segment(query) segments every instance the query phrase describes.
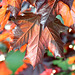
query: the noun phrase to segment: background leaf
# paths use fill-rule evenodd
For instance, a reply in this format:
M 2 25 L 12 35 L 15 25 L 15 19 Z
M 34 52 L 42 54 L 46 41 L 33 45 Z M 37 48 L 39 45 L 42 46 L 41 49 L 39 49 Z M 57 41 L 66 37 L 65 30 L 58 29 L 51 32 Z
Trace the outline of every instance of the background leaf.
M 54 59 L 53 64 L 59 66 L 57 67 L 61 67 L 64 71 L 65 70 L 69 69 L 72 65 L 73 64 L 69 65 L 68 63 L 68 59 L 64 61 L 61 59 L 59 60 L 55 60 Z
M 25 53 L 26 52 L 22 53 L 19 51 L 13 52 L 15 51 L 11 51 L 7 54 L 6 59 L 7 66 L 8 66 L 11 71 L 12 69 L 12 71 L 14 74 L 16 70 L 22 65 L 23 65 L 23 59 L 24 57 Z

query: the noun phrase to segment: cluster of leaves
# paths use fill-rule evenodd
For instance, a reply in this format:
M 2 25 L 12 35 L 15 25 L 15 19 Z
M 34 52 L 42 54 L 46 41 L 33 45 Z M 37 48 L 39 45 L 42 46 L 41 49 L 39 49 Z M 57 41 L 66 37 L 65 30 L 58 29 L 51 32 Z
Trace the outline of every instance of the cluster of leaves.
M 64 72 L 68 73 L 67 71 L 70 70 L 69 67 L 70 66 L 74 65 L 72 64 L 67 67 L 65 65 L 65 62 L 68 62 L 68 58 L 70 54 L 68 53 L 74 53 L 74 50 L 72 51 L 69 48 L 64 48 L 66 49 L 66 51 L 68 52 L 64 53 L 63 45 L 63 41 L 65 43 L 71 42 L 70 43 L 74 41 L 75 37 L 75 36 L 72 35 L 75 33 L 75 27 L 74 22 L 75 24 L 75 17 L 74 19 L 75 13 L 75 0 L 54 0 L 11 0 L 2 0 L 0 4 L 0 38 L 0 42 L 6 45 L 6 47 L 1 49 L 1 54 L 6 54 L 6 60 L 5 60 L 10 70 L 12 70 L 13 74 L 15 73 L 18 74 L 31 75 L 49 75 L 54 73 L 53 70 L 55 70 L 55 73 L 63 72 L 65 71 L 63 70 L 68 70 Z M 73 32 L 72 33 L 68 33 L 67 28 L 68 30 L 68 27 L 72 28 Z M 53 57 L 61 57 L 67 58 L 67 59 L 63 61 L 63 59 L 57 58 L 56 59 Z M 71 38 L 73 39 L 69 40 L 70 36 L 67 34 L 72 34 Z M 68 39 L 65 42 L 64 38 Z M 14 63 L 14 66 L 10 65 L 13 63 Z M 10 52 L 8 54 L 8 48 Z M 33 68 L 35 67 L 35 69 L 33 72 Z M 22 59 L 24 58 L 26 59 L 24 60 Z M 50 59 L 49 61 L 46 59 Z M 63 33 L 61 32 L 66 31 Z M 68 51 L 67 51 L 68 49 L 70 50 Z M 27 50 L 26 51 L 26 52 L 23 51 Z M 12 60 L 12 61 L 9 60 L 13 59 Z M 44 72 L 44 73 L 41 72 L 45 71 Z M 9 75 L 11 73 L 10 71 Z M 61 38 L 60 36 L 61 33 Z M 6 49 L 7 46 L 7 51 Z M 13 51 L 10 50 L 15 50 Z M 21 50 L 19 51 L 16 50 Z M 31 65 L 28 64 L 30 63 Z M 61 40 L 62 38 L 62 42 Z M 64 46 L 66 47 L 66 45 Z M 73 61 L 72 63 L 74 63 Z M 63 64 L 64 66 L 62 66 Z M 72 72 L 71 70 L 70 72 Z M 66 73 L 62 73 L 64 74 Z M 46 50 L 47 49 L 49 50 Z M 24 53 L 21 53 L 22 52 Z M 24 56 L 25 54 L 25 57 Z M 64 56 L 65 54 L 65 57 Z M 23 63 L 24 62 L 24 65 Z

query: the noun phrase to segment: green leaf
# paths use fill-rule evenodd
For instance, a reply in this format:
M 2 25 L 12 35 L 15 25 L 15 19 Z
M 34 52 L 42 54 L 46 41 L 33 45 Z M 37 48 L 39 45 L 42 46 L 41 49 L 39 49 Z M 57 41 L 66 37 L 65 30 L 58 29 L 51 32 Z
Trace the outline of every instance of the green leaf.
M 55 75 L 72 75 L 70 71 L 70 73 L 64 72 L 62 72 Z
M 59 60 L 55 60 L 54 59 L 53 64 L 58 66 L 59 67 L 63 69 L 61 70 L 67 70 L 74 64 L 69 65 L 68 63 L 68 59 L 64 61 L 61 59 Z
M 22 61 L 24 57 L 25 53 L 26 52 L 22 53 L 19 51 L 13 52 L 15 51 L 11 51 L 7 54 L 6 59 L 6 63 L 9 69 L 12 70 L 13 74 L 23 63 L 23 61 Z
M 47 54 L 47 55 L 53 57 L 53 55 L 48 49 Z
M 64 49 L 64 53 L 67 53 L 67 51 L 68 50 Z
M 0 51 L 4 52 L 8 51 L 5 49 L 7 49 L 5 45 L 4 44 L 0 42 Z

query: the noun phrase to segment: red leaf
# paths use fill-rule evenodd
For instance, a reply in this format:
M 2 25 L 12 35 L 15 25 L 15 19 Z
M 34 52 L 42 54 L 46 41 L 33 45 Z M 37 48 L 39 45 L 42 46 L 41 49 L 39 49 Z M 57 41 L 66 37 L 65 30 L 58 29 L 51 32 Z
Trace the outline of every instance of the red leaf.
M 26 43 L 28 43 L 27 49 L 26 52 L 26 58 L 27 58 L 29 59 L 31 64 L 34 66 L 42 61 L 43 56 L 45 51 L 45 46 L 48 50 L 48 48 L 52 50 L 50 51 L 56 56 L 54 57 L 59 56 L 59 57 L 63 56 L 63 43 L 62 43 L 60 38 L 59 36 L 60 32 L 61 32 L 66 29 L 66 27 L 60 23 L 61 22 L 57 19 L 51 22 L 46 26 L 44 30 L 40 29 L 42 28 L 40 22 L 40 17 L 41 16 L 37 15 L 31 13 L 27 13 L 23 16 L 18 16 L 16 19 L 12 18 L 13 20 L 18 26 L 17 25 L 15 29 L 13 29 L 14 39 L 13 43 L 11 44 L 13 48 L 13 50 L 14 50 L 18 48 L 20 49 L 20 47 Z M 53 43 L 54 47 L 52 45 Z
M 61 1 L 58 2 L 56 12 L 57 10 L 57 13 L 61 15 L 63 19 L 64 23 L 64 25 L 65 25 L 69 27 L 73 24 L 75 23 L 75 17 L 74 19 L 75 15 L 74 16 L 75 12 L 75 0 L 72 2 L 74 3 L 69 5 L 73 6 L 71 8 L 66 4 Z M 58 10 L 59 10 L 59 11 L 58 12 Z
M 6 12 L 7 8 L 6 7 L 2 7 L 0 10 L 0 25 L 4 19 Z M 1 31 L 1 26 L 0 29 Z
M 0 75 L 8 75 L 12 73 L 7 67 L 5 63 L 6 62 L 0 62 Z
M 20 48 L 20 51 L 23 52 L 26 50 L 27 44 L 26 44 L 24 45 Z
M 74 71 L 73 73 L 72 71 L 72 75 L 75 75 Z
M 19 25 L 21 29 L 17 28 L 13 30 L 15 31 L 12 33 L 16 33 L 14 34 L 14 38 L 17 38 L 15 42 L 14 40 L 15 44 L 13 43 L 14 44 L 13 47 L 15 51 L 15 48 L 20 48 L 20 44 L 22 47 L 23 44 L 28 43 L 27 52 L 26 58 L 28 58 L 33 66 L 36 66 L 34 65 L 38 64 L 38 61 L 39 63 L 42 59 L 44 52 L 44 48 L 40 41 L 39 42 L 40 38 L 40 27 L 39 22 L 40 24 L 39 18 L 40 20 L 39 15 L 37 15 L 30 13 L 29 15 L 28 12 L 25 16 L 21 17 L 21 16 L 16 18 L 18 19 L 14 22 Z M 23 21 L 19 20 L 20 17 L 20 19 L 24 19 L 26 20 L 21 20 Z M 16 35 L 19 34 L 19 36 Z M 21 40 L 21 44 L 20 42 Z
M 75 56 L 71 56 L 73 57 L 69 57 L 68 65 L 69 64 L 75 64 Z
M 43 25 L 42 29 L 43 28 L 47 25 L 47 23 L 54 20 L 55 19 L 55 15 L 54 17 L 52 11 L 54 9 L 54 5 L 56 5 L 55 2 L 56 4 L 56 0 L 42 0 L 44 1 L 40 0 L 37 0 L 36 2 L 37 10 L 37 14 L 41 14 L 42 15 L 41 20 L 41 24 Z
M 4 41 L 1 43 L 5 44 L 8 49 L 9 49 L 10 45 L 11 44 L 7 41 Z
M 72 5 L 74 0 L 67 0 L 69 1 L 65 0 L 58 0 L 61 1 L 68 5 L 70 8 L 71 10 Z
M 53 11 L 54 7 L 55 9 L 56 4 L 56 0 L 47 0 L 49 1 L 44 0 L 41 4 L 41 2 L 40 0 L 37 1 L 36 2 L 36 3 L 38 7 L 37 15 L 35 14 L 29 13 L 25 13 L 25 15 L 21 16 L 17 16 L 17 18 L 16 19 L 12 18 L 11 18 L 17 26 L 13 29 L 13 37 L 14 35 L 13 42 L 11 44 L 13 48 L 13 50 L 17 49 L 18 47 L 20 50 L 20 47 L 27 43 L 28 44 L 27 47 L 26 54 L 26 58 L 28 58 L 29 59 L 31 64 L 33 67 L 37 64 L 40 63 L 43 57 L 45 50 L 45 48 L 49 49 L 55 56 L 55 57 L 57 56 L 62 57 L 63 55 L 63 44 L 60 38 L 60 33 L 67 29 L 67 27 L 62 24 L 58 19 L 55 19 L 56 14 L 54 17 L 53 14 L 54 16 Z M 41 14 L 43 16 L 40 16 Z M 40 1 L 40 4 L 37 3 L 39 3 Z M 41 22 L 40 20 L 41 17 Z M 40 15 L 38 15 L 39 13 Z
M 0 35 L 0 41 L 2 41 L 9 37 L 10 37 L 10 43 L 12 38 L 13 39 L 12 31 L 11 30 L 15 28 L 16 25 L 14 23 L 10 22 L 6 23 L 10 25 L 11 25 L 10 28 L 10 30 L 3 30 L 3 31 Z M 9 11 L 8 16 L 10 13 Z M 8 18 L 8 17 L 7 16 L 7 18 Z M 7 20 L 7 19 L 6 18 L 6 20 Z
M 17 24 L 19 25 L 14 28 L 16 29 L 13 29 L 14 41 L 12 44 L 13 49 L 15 50 L 15 47 L 17 50 L 17 48 L 21 49 L 19 48 L 26 43 L 27 43 L 29 34 L 29 30 L 33 29 L 31 28 L 35 26 L 34 25 L 39 16 L 36 15 L 31 13 L 29 15 L 28 12 L 25 16 L 21 16 L 17 17 L 17 19 L 16 20 L 12 19 L 14 20 L 16 24 Z M 20 21 L 20 19 L 21 19 L 21 20 Z M 19 26 L 19 27 L 18 28 L 18 26 Z M 21 28 L 21 29 L 20 30 L 20 28 Z M 21 42 L 21 43 L 20 44 L 20 42 Z M 21 46 L 20 47 L 20 45 L 21 45 Z
M 1 23 L 1 28 L 2 30 L 5 26 L 9 18 L 10 14 L 10 12 L 8 12 L 5 16 L 2 22 Z
M 64 21 L 64 25 L 69 27 L 73 24 L 75 23 L 75 17 L 74 19 L 75 15 L 74 16 L 75 12 L 75 0 L 68 0 L 70 1 L 64 0 L 59 0 L 59 2 L 55 0 L 42 0 L 44 1 L 40 0 L 37 0 L 36 3 L 37 9 L 37 13 L 41 14 L 42 15 L 41 22 L 43 25 L 48 23 L 48 21 L 52 21 L 59 13 L 61 15 Z M 46 20 L 47 20 L 47 21 L 46 22 Z
M 12 14 L 12 16 L 16 17 L 18 14 L 21 8 L 21 5 L 23 0 L 8 0 L 8 10 L 10 10 Z
M 6 39 L 6 38 L 10 36 L 10 33 L 8 31 L 4 31 L 1 35 L 0 33 L 0 41 L 2 41 Z
M 42 37 L 41 38 L 42 42 L 45 46 L 48 50 L 49 48 L 50 53 L 51 51 L 52 53 L 55 57 L 59 56 L 57 57 L 62 57 L 63 55 L 63 44 L 60 38 L 61 37 L 55 36 L 57 35 L 53 33 L 55 32 L 53 32 L 48 28 L 46 27 L 42 33 Z M 45 35 L 46 35 L 46 36 L 45 37 Z M 60 45 L 60 43 L 61 43 L 61 44 Z
M 34 68 L 36 64 L 37 66 L 38 62 L 40 63 L 41 62 L 45 51 L 43 45 L 40 40 L 40 26 L 36 25 L 35 24 L 34 29 L 33 27 L 29 34 L 29 37 L 27 50 L 27 54 L 26 58 L 29 58 L 31 63 Z

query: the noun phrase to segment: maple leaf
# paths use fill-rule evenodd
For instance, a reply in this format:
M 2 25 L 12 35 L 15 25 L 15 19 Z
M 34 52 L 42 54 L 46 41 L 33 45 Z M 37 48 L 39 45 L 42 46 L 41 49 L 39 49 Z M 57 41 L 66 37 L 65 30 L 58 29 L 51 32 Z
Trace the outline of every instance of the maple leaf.
M 41 16 L 37 15 L 31 13 L 27 13 L 26 15 L 25 13 L 25 16 L 16 17 L 18 18 L 15 20 L 17 22 L 15 22 L 20 28 L 17 27 L 17 28 L 13 30 L 13 32 L 15 35 L 14 34 L 15 37 L 13 38 L 17 37 L 17 40 L 16 38 L 14 42 L 16 43 L 12 43 L 15 45 L 12 46 L 15 51 L 16 48 L 20 48 L 23 44 L 28 43 L 27 51 L 27 55 L 26 58 L 29 58 L 31 63 L 33 66 L 39 62 L 40 62 L 44 54 L 44 48 L 42 44 L 39 40 L 40 40 L 40 32 L 41 34 L 40 25 L 40 17 Z M 23 20 L 19 20 L 21 19 L 23 19 Z M 19 21 L 17 21 L 18 19 Z M 31 58 L 32 56 L 32 60 Z M 17 32 L 19 33 L 16 33 Z
M 20 47 L 26 44 L 28 44 L 27 47 L 27 48 L 26 47 L 26 46 L 24 47 L 28 50 L 26 51 L 26 55 L 25 57 L 29 59 L 32 65 L 34 66 L 42 61 L 43 56 L 45 51 L 45 48 L 49 49 L 53 54 L 56 58 L 56 56 L 62 57 L 63 55 L 63 44 L 59 36 L 60 36 L 60 32 L 61 32 L 67 29 L 64 25 L 63 26 L 57 18 L 56 20 L 54 15 L 53 17 L 53 11 L 52 11 L 54 8 L 56 1 L 57 0 L 47 0 L 49 1 L 44 0 L 40 5 L 38 3 L 42 1 L 38 0 L 37 2 L 36 0 L 37 8 L 37 14 L 29 13 L 25 13 L 25 15 L 21 16 L 20 15 L 16 17 L 16 20 L 14 17 L 10 19 L 16 24 L 16 27 L 11 31 L 13 32 L 12 36 L 14 36 L 13 41 L 11 44 L 12 48 L 13 46 L 13 50 L 14 50 L 22 48 Z M 13 16 L 16 14 L 15 12 L 19 13 L 15 10 L 17 7 L 17 10 L 21 8 L 21 2 L 22 2 L 21 0 L 17 1 L 13 0 L 11 3 L 10 0 L 8 0 L 8 5 L 9 5 L 8 9 L 12 12 Z M 14 7 L 13 9 L 9 9 L 12 7 Z M 41 14 L 43 16 L 40 16 Z M 20 3 L 20 7 L 19 5 Z M 40 15 L 38 15 L 39 13 Z M 12 5 L 13 4 L 15 5 Z M 43 8 L 40 8 L 41 7 Z M 14 11 L 11 11 L 12 10 Z M 45 36 L 46 35 L 48 36 Z
M 12 19 L 16 25 L 17 25 L 15 29 L 13 29 L 14 39 L 13 43 L 11 44 L 13 48 L 13 50 L 17 49 L 17 48 L 21 49 L 19 48 L 26 43 L 28 43 L 27 48 L 26 55 L 25 57 L 29 59 L 32 65 L 34 66 L 42 61 L 43 56 L 45 51 L 45 48 L 50 48 L 50 46 L 52 50 L 56 58 L 56 56 L 61 56 L 59 57 L 63 56 L 63 51 L 62 53 L 63 48 L 62 43 L 59 36 L 60 32 L 66 29 L 64 25 L 61 24 L 59 20 L 55 20 L 55 22 L 50 22 L 49 26 L 47 25 L 44 30 L 40 29 L 42 28 L 42 25 L 40 23 L 40 16 L 35 14 L 29 13 L 25 13 L 25 15 L 23 16 L 18 16 L 16 19 L 12 18 Z M 51 47 L 51 45 L 52 43 L 55 47 Z M 56 24 L 58 23 L 61 25 Z M 55 48 L 56 46 L 58 48 Z M 55 32 L 54 30 L 55 28 Z M 48 36 L 45 36 L 46 35 Z
M 59 56 L 61 56 L 59 57 L 63 56 L 62 52 L 63 54 L 63 44 L 59 36 L 60 36 L 60 32 L 62 32 L 62 31 L 67 29 L 67 27 L 66 27 L 60 23 L 60 21 L 56 19 L 55 18 L 56 15 L 54 15 L 53 11 L 56 5 L 56 2 L 58 1 L 54 0 L 47 0 L 41 1 L 43 0 L 37 0 L 36 2 L 37 10 L 37 14 L 41 14 L 42 15 L 41 19 L 42 29 L 46 28 L 45 29 L 43 33 L 45 35 L 43 36 L 44 38 L 43 42 L 44 40 L 43 44 L 44 43 L 46 47 L 47 48 L 56 56 L 54 57 Z M 47 35 L 45 38 L 46 33 Z M 55 52 L 57 53 L 54 53 Z

